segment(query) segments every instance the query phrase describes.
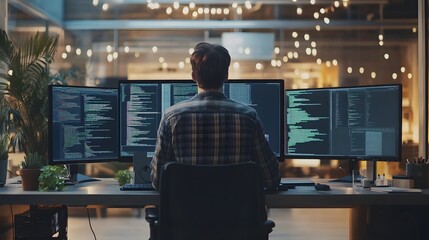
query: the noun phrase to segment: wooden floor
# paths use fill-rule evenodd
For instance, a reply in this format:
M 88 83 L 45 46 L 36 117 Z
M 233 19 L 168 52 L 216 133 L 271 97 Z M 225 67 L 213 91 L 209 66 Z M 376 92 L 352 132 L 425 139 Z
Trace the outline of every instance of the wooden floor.
M 349 209 L 271 209 L 269 213 L 269 219 L 275 222 L 276 226 L 270 236 L 270 240 L 311 240 L 315 239 L 322 240 L 344 240 L 348 239 L 349 232 Z M 143 217 L 139 218 L 135 216 L 136 211 L 133 209 L 108 209 L 106 218 L 91 217 L 92 226 L 98 240 L 107 240 L 148 239 L 149 235 L 148 225 Z M 79 216 L 73 216 L 69 217 L 68 226 L 69 224 L 68 233 L 69 240 L 95 240 L 90 229 L 88 220 L 86 213 Z

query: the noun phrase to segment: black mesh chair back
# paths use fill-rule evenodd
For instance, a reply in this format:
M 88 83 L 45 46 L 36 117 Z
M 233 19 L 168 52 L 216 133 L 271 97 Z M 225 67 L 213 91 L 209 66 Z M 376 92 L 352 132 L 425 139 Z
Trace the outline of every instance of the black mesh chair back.
M 266 225 L 267 218 L 265 208 L 265 199 L 259 169 L 255 163 L 242 163 L 230 165 L 191 165 L 173 162 L 167 164 L 162 168 L 160 187 L 160 200 L 158 226 L 159 239 L 166 240 L 184 239 L 189 240 L 237 240 L 268 239 L 268 234 L 271 230 L 273 223 Z

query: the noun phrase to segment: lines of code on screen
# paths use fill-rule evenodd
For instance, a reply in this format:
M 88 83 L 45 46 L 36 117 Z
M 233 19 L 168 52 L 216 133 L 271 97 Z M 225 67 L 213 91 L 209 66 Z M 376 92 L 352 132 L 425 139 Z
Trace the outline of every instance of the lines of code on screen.
M 385 159 L 395 159 L 400 158 L 401 136 L 401 87 L 397 85 L 387 85 L 385 86 L 373 86 L 342 88 L 330 88 L 295 90 L 286 91 L 286 155 L 298 157 L 334 157 L 372 159 L 376 158 Z
M 53 160 L 59 162 L 86 162 L 107 160 L 118 158 L 118 151 L 117 140 L 118 142 L 117 120 L 118 102 L 116 89 L 81 87 L 54 86 L 52 89 L 52 150 Z
M 143 151 L 153 153 L 155 149 L 158 128 L 163 112 L 169 107 L 177 103 L 190 98 L 197 93 L 197 87 L 194 82 L 184 83 L 155 83 L 151 82 L 145 83 L 140 82 L 136 83 L 131 81 L 127 83 L 121 83 L 119 87 L 121 101 L 120 102 L 119 118 L 121 119 L 120 134 L 120 156 L 133 156 L 135 151 Z

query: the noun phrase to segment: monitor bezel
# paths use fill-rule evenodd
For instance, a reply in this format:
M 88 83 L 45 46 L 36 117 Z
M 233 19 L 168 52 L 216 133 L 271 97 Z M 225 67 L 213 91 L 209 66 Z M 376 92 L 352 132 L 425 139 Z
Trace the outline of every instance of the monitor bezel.
M 279 94 L 280 100 L 280 134 L 280 143 L 279 156 L 276 157 L 280 163 L 284 160 L 284 156 L 285 124 L 284 126 L 285 118 L 284 120 L 285 115 L 284 111 L 285 107 L 284 92 L 284 79 L 229 79 L 224 83 L 245 83 L 270 82 L 274 84 L 280 84 Z M 121 156 L 121 131 L 120 133 L 121 120 L 120 111 L 121 113 L 121 107 L 120 103 L 121 99 L 121 84 L 126 84 L 133 83 L 137 84 L 142 83 L 152 84 L 167 83 L 191 83 L 196 84 L 196 82 L 192 80 L 188 79 L 180 79 L 176 80 L 172 79 L 150 79 L 146 80 L 122 80 L 118 82 L 118 135 L 119 161 L 122 162 L 133 162 L 133 156 Z
M 350 86 L 328 87 L 319 88 L 297 89 L 285 89 L 284 93 L 285 105 L 284 116 L 285 122 L 285 129 L 284 153 L 285 159 L 307 159 L 338 160 L 361 161 L 379 161 L 398 162 L 402 162 L 402 95 L 403 97 L 402 88 L 402 84 L 379 84 L 375 85 L 368 85 Z M 368 88 L 378 88 L 381 87 L 397 87 L 399 91 L 399 96 L 400 100 L 397 107 L 399 107 L 398 111 L 399 127 L 399 134 L 397 143 L 397 150 L 398 148 L 397 156 L 372 156 L 358 155 L 354 156 L 350 155 L 330 155 L 292 154 L 288 153 L 287 149 L 288 145 L 287 134 L 287 103 L 286 105 L 287 98 L 286 93 L 292 91 L 299 91 L 308 90 L 310 91 L 338 89 L 338 90 L 345 89 Z
M 49 143 L 48 148 L 49 149 L 48 154 L 48 164 L 54 165 L 69 164 L 81 164 L 92 163 L 115 162 L 119 162 L 119 147 L 117 156 L 110 158 L 106 158 L 88 159 L 84 158 L 80 159 L 76 159 L 70 160 L 72 159 L 63 160 L 59 161 L 54 159 L 53 154 L 53 98 L 52 100 L 54 88 L 62 88 L 85 89 L 97 89 L 104 90 L 102 89 L 111 90 L 117 90 L 116 88 L 110 87 L 99 87 L 89 86 L 53 85 L 49 85 L 48 88 L 49 118 L 48 116 L 48 139 Z M 119 130 L 117 129 L 117 136 L 119 136 Z M 116 115 L 118 118 L 118 111 Z M 118 121 L 118 119 L 115 120 Z

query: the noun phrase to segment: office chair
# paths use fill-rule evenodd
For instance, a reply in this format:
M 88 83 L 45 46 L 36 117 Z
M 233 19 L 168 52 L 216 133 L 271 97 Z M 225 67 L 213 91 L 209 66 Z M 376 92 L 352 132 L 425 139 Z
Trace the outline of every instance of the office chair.
M 161 171 L 160 190 L 160 205 L 156 208 L 146 208 L 146 219 L 150 224 L 151 240 L 255 240 L 268 239 L 268 235 L 274 226 L 274 222 L 267 220 L 265 205 L 265 197 L 259 170 L 256 164 L 251 162 L 228 165 L 192 165 L 173 162 L 165 165 Z

